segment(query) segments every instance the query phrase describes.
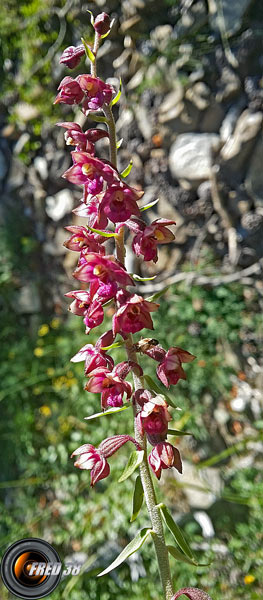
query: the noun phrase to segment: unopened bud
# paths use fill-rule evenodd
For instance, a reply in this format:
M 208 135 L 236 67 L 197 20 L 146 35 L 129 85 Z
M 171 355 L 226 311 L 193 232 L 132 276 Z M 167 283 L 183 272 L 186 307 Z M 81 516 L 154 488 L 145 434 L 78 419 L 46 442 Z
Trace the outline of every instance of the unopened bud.
M 105 35 L 110 29 L 110 19 L 109 15 L 104 12 L 97 16 L 94 22 L 94 28 L 97 33 L 101 36 L 101 35 Z

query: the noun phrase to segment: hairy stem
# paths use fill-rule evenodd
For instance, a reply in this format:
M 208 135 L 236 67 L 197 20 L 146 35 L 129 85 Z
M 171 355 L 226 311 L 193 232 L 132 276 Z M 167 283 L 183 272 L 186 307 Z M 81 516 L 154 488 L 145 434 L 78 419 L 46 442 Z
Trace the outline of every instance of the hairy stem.
M 154 534 L 153 538 L 165 600 L 170 600 L 173 595 L 173 591 L 168 552 L 164 536 L 163 526 L 156 499 L 152 478 L 150 473 L 147 455 L 147 445 L 146 436 L 141 434 L 138 430 L 135 419 L 134 421 L 135 438 L 144 451 L 144 459 L 140 466 L 140 475 L 144 492 L 146 504 L 151 521 L 152 527 Z M 107 120 L 110 139 L 110 162 L 117 168 L 116 130 L 115 123 L 111 107 L 104 105 L 103 109 Z M 116 240 L 116 249 L 117 259 L 124 264 L 125 260 L 124 227 L 122 227 Z M 137 363 L 137 357 L 134 348 L 133 338 L 130 333 L 125 343 L 128 359 Z M 143 387 L 143 377 L 139 377 L 134 371 L 133 373 L 134 387 L 135 391 Z M 134 416 L 136 415 L 137 407 L 134 407 Z
M 95 57 L 95 60 L 93 64 L 91 61 L 91 74 L 92 76 L 97 77 L 97 67 L 96 62 L 97 56 L 97 52 L 99 48 L 100 41 L 100 37 L 98 33 L 96 32 L 95 31 L 95 36 L 93 48 L 93 53 Z

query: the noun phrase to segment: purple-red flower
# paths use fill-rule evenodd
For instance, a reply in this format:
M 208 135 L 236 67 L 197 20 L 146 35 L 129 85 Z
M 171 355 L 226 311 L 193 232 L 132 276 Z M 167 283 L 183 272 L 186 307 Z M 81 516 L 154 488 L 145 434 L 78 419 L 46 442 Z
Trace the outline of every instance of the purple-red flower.
M 64 133 L 65 139 L 67 145 L 72 145 L 76 146 L 76 151 L 85 151 L 90 154 L 94 156 L 95 150 L 94 143 L 100 139 L 104 137 L 109 137 L 109 133 L 104 130 L 100 129 L 90 129 L 84 132 L 78 123 L 72 122 L 63 122 L 55 124 L 68 130 Z
M 96 290 L 98 286 L 94 286 L 95 288 L 93 290 L 93 283 L 90 287 L 90 291 L 81 290 L 71 291 L 65 294 L 65 296 L 75 298 L 69 307 L 69 309 L 72 313 L 79 316 L 84 316 L 83 322 L 86 326 L 86 333 L 88 334 L 90 330 L 100 325 L 103 321 L 104 315 L 102 306 L 94 296 Z
M 105 35 L 109 31 L 110 27 L 110 18 L 108 14 L 104 12 L 101 12 L 96 18 L 94 22 L 94 28 L 97 33 L 101 36 L 101 35 Z
M 139 331 L 144 328 L 153 329 L 153 324 L 150 313 L 157 310 L 159 306 L 158 304 L 145 300 L 136 294 L 132 295 L 120 289 L 116 296 L 119 307 L 114 316 L 113 317 L 113 323 L 112 327 L 114 335 L 119 332 L 122 333 L 134 333 Z
M 106 181 L 110 185 L 117 176 L 117 172 L 109 165 L 101 160 L 85 152 L 71 152 L 74 164 L 61 176 L 70 182 L 79 185 L 86 185 L 89 193 L 94 195 L 101 192 L 103 188 L 103 182 Z
M 102 244 L 106 242 L 106 238 L 90 231 L 83 226 L 76 226 L 72 225 L 64 228 L 73 234 L 69 239 L 65 241 L 63 245 L 67 248 L 71 250 L 80 252 L 84 249 L 89 251 L 98 253 L 105 254 L 105 250 Z
M 92 252 L 89 252 L 83 256 L 83 262 L 77 268 L 73 274 L 74 277 L 79 280 L 85 282 L 99 282 L 102 284 L 110 286 L 108 290 L 109 295 L 116 295 L 118 284 L 122 286 L 133 285 L 135 284 L 124 268 L 114 257 L 109 255 L 105 257 L 100 254 Z
M 89 375 L 89 380 L 85 387 L 87 391 L 95 393 L 101 393 L 101 402 L 102 408 L 106 409 L 107 406 L 118 407 L 123 406 L 123 396 L 126 392 L 127 399 L 131 397 L 132 391 L 132 387 L 130 383 L 126 382 L 118 376 L 115 372 L 105 368 L 98 368 Z
M 101 201 L 99 195 L 95 198 L 91 197 L 90 201 L 85 199 L 87 198 L 84 196 L 82 203 L 77 207 L 73 211 L 75 215 L 88 219 L 88 223 L 89 227 L 96 228 L 101 230 L 107 228 L 108 220 L 106 216 L 100 209 L 100 205 Z
M 55 104 L 59 103 L 63 103 L 71 105 L 76 104 L 80 104 L 84 96 L 84 94 L 78 82 L 74 79 L 67 75 L 61 82 L 58 88 L 59 93 L 56 97 L 54 103 Z
M 162 470 L 174 467 L 182 474 L 182 464 L 180 454 L 177 448 L 176 448 L 171 444 L 167 442 L 160 442 L 153 448 L 148 458 L 151 467 L 154 473 L 158 479 L 160 479 Z
M 93 371 L 98 368 L 105 367 L 111 369 L 114 367 L 114 362 L 111 356 L 107 355 L 106 352 L 100 351 L 95 347 L 91 344 L 87 344 L 79 350 L 78 353 L 71 358 L 71 362 L 80 362 L 85 361 L 85 375 L 87 375 Z
M 85 53 L 84 45 L 80 45 L 76 47 L 74 46 L 70 46 L 65 49 L 62 54 L 60 58 L 60 62 L 61 64 L 65 64 L 68 68 L 72 69 L 76 67 L 80 62 L 82 57 Z
M 143 255 L 145 261 L 152 261 L 157 262 L 158 258 L 157 253 L 157 245 L 160 244 L 168 243 L 174 240 L 174 234 L 166 226 L 175 224 L 175 221 L 166 219 L 156 219 L 151 225 L 147 226 L 142 226 L 142 230 L 137 233 L 133 240 L 132 246 L 134 251 L 137 256 Z
M 169 388 L 171 384 L 176 385 L 180 378 L 186 380 L 186 375 L 182 367 L 182 362 L 186 363 L 191 362 L 195 359 L 195 356 L 188 352 L 178 347 L 173 347 L 168 350 L 157 368 L 156 372 L 158 377 L 163 384 L 168 388 Z
M 111 102 L 112 96 L 114 92 L 114 88 L 97 77 L 90 75 L 82 74 L 77 77 L 76 80 L 80 86 L 82 91 L 85 95 L 85 99 L 83 105 L 83 112 L 87 112 L 96 110 L 100 108 L 105 104 L 109 104 Z
M 84 444 L 77 449 L 72 453 L 71 457 L 78 456 L 77 460 L 76 460 L 73 465 L 81 469 L 86 469 L 91 470 L 91 486 L 93 487 L 95 483 L 102 479 L 107 477 L 110 472 L 110 467 L 106 459 L 100 451 L 90 444 Z
M 116 182 L 107 188 L 101 203 L 101 209 L 113 223 L 117 223 L 128 220 L 131 215 L 135 215 L 140 216 L 140 211 L 136 201 L 139 200 L 144 193 L 132 188 L 121 182 Z
M 166 437 L 168 429 L 168 423 L 172 418 L 168 411 L 168 406 L 163 396 L 159 395 L 153 397 L 151 393 L 143 389 L 138 389 L 133 396 L 135 402 L 142 406 L 142 410 L 137 413 L 136 418 L 136 424 L 141 434 L 146 433 L 149 442 L 154 445 L 164 440 Z
M 81 446 L 72 453 L 71 458 L 75 456 L 79 457 L 73 465 L 79 468 L 91 470 L 91 487 L 98 481 L 108 476 L 110 472 L 110 468 L 106 459 L 113 455 L 122 446 L 129 441 L 133 443 L 138 451 L 142 449 L 135 439 L 128 435 L 115 435 L 117 436 L 112 436 L 102 441 L 98 448 L 96 448 L 90 444 L 85 444 Z

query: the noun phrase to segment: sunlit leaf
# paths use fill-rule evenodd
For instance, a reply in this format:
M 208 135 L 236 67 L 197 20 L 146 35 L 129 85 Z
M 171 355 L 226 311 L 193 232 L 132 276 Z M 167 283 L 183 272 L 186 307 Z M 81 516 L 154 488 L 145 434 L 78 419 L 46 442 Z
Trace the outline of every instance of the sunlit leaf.
M 116 104 L 117 103 L 121 96 L 122 90 L 122 81 L 120 77 L 120 81 L 119 90 L 117 94 L 112 100 L 110 104 L 112 106 Z
M 131 274 L 132 278 L 136 281 L 142 282 L 154 280 L 156 277 L 157 276 L 147 277 L 142 277 L 136 274 Z
M 168 429 L 167 433 L 170 435 L 178 436 L 191 435 L 192 435 L 191 432 L 185 432 L 180 430 L 174 429 Z
M 107 125 L 108 121 L 107 118 L 103 116 L 100 116 L 95 113 L 88 113 L 87 118 L 93 121 L 98 122 L 106 123 Z
M 172 546 L 168 545 L 167 546 L 168 552 L 175 558 L 180 561 L 182 561 L 188 564 L 190 564 L 194 566 L 208 566 L 212 563 L 204 563 L 206 564 L 199 563 L 193 559 L 191 559 L 181 552 L 176 548 Z
M 118 149 L 122 146 L 123 140 L 123 138 L 120 139 L 120 140 L 116 142 L 116 148 Z
M 103 231 L 89 227 L 87 224 L 86 228 L 91 231 L 104 237 L 109 238 L 113 237 L 117 237 L 118 234 L 117 234 L 113 232 L 109 232 Z
M 89 12 L 91 16 L 90 17 L 90 21 L 93 26 L 94 24 L 94 18 L 93 13 L 89 10 L 87 10 L 88 14 Z
M 134 553 L 137 552 L 151 534 L 151 530 L 148 528 L 144 528 L 138 533 L 134 539 L 130 542 L 113 562 L 113 563 L 97 576 L 100 577 L 108 573 L 117 567 L 121 564 L 130 556 Z
M 88 57 L 92 64 L 93 63 L 95 62 L 95 57 L 92 51 L 86 42 L 84 38 L 81 38 L 81 40 L 85 48 L 86 53 Z
M 144 451 L 142 450 L 138 451 L 136 450 L 131 453 L 131 454 L 125 467 L 123 472 L 118 481 L 118 482 L 122 482 L 132 475 L 132 474 L 138 466 L 142 463 L 144 455 Z
M 168 291 L 170 286 L 167 286 L 161 290 L 158 292 L 157 292 L 151 296 L 147 297 L 146 300 L 151 302 L 154 301 L 163 295 Z
M 159 198 L 154 201 L 140 208 L 141 213 L 142 212 L 150 208 L 156 204 L 158 203 L 159 199 Z
M 98 413 L 94 414 L 84 418 L 85 420 L 89 420 L 113 414 L 126 410 L 131 407 L 131 405 L 127 405 L 127 406 L 118 407 L 114 407 L 105 411 Z
M 129 174 L 131 171 L 133 164 L 133 163 L 132 159 L 131 159 L 128 166 L 120 173 L 121 177 L 126 178 Z
M 140 475 L 138 475 L 135 482 L 133 497 L 132 515 L 130 521 L 131 523 L 135 520 L 139 513 L 143 502 L 144 497 L 144 493 Z
M 118 348 L 124 345 L 126 343 L 123 341 L 117 341 L 119 342 L 115 342 L 110 345 L 105 347 L 101 347 L 101 350 L 106 351 L 111 349 Z
M 167 507 L 163 504 L 159 505 L 160 511 L 165 522 L 167 526 L 174 538 L 177 543 L 185 555 L 192 560 L 194 560 L 194 556 L 187 542 L 184 537 L 182 532 L 178 525 L 175 522 L 170 512 Z

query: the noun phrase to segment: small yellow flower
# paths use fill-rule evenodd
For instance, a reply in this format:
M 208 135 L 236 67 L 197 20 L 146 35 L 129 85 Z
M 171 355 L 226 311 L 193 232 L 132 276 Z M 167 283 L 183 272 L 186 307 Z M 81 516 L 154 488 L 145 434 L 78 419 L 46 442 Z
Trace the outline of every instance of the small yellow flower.
M 55 369 L 51 367 L 49 368 L 48 368 L 46 372 L 49 377 L 53 377 L 55 373 Z
M 34 355 L 37 357 L 42 357 L 44 353 L 44 352 L 43 348 L 37 347 L 34 350 Z
M 47 324 L 43 324 L 43 326 L 42 324 L 38 331 L 38 335 L 41 337 L 42 337 L 48 334 L 49 330 L 49 326 Z
M 40 395 L 42 393 L 43 389 L 43 388 L 39 386 L 35 386 L 32 391 L 33 391 L 33 394 L 36 395 Z
M 50 407 L 46 405 L 42 405 L 39 410 L 41 414 L 45 416 L 46 417 L 50 416 L 51 415 L 51 411 Z
M 54 320 L 53 318 L 50 324 L 50 327 L 53 329 L 57 329 L 60 325 L 60 320 L 58 318 L 54 318 Z
M 68 379 L 67 383 L 66 384 L 67 387 L 69 388 L 77 384 L 78 383 L 76 378 L 73 377 L 73 378 Z
M 251 584 L 255 581 L 255 577 L 251 574 L 249 574 L 244 577 L 244 583 L 247 585 Z

